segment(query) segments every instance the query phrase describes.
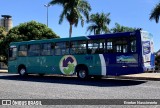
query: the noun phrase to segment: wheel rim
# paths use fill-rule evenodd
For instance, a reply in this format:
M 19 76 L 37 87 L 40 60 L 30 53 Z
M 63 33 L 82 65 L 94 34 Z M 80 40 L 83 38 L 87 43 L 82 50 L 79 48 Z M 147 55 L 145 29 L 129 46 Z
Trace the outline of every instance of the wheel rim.
M 26 71 L 25 69 L 21 69 L 20 72 L 21 75 L 23 75 L 27 72 Z
M 86 76 L 86 71 L 84 70 L 80 70 L 79 73 L 79 77 L 81 78 L 85 78 Z

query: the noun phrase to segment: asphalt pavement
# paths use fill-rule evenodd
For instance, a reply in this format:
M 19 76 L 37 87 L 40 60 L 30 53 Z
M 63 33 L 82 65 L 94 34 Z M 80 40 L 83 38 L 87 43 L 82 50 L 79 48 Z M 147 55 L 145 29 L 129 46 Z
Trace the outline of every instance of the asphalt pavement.
M 160 81 L 160 71 L 156 72 L 147 73 L 133 74 L 128 75 L 116 76 L 110 76 L 111 78 L 124 79 L 129 79 L 142 80 L 149 80 L 156 81 Z M 8 70 L 6 69 L 0 69 L 0 73 L 8 73 Z

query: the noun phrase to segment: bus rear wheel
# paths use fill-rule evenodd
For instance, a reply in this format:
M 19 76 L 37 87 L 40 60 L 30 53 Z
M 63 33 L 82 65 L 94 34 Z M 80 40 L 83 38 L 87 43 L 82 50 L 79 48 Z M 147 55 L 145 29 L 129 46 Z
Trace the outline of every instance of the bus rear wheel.
M 19 68 L 19 72 L 18 70 L 20 76 L 26 76 L 27 75 L 26 68 L 24 67 Z
M 78 78 L 82 79 L 86 79 L 88 76 L 88 72 L 86 68 L 82 68 L 78 70 L 77 73 Z

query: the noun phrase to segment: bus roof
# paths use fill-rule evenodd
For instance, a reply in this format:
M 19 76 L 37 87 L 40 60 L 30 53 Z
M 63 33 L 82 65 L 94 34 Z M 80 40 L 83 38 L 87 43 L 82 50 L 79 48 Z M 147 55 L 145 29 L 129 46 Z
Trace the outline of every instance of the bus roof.
M 15 44 L 23 44 L 21 43 L 26 44 L 39 43 L 44 42 L 42 43 L 49 42 L 58 42 L 69 41 L 82 40 L 97 39 L 104 38 L 117 37 L 126 36 L 127 37 L 132 36 L 138 33 L 139 36 L 140 34 L 140 30 L 135 30 L 137 31 L 129 32 L 124 32 L 114 33 L 102 34 L 96 35 L 82 36 L 77 37 L 65 38 L 57 38 L 49 39 L 35 40 L 26 41 L 16 42 L 11 42 L 10 45 Z

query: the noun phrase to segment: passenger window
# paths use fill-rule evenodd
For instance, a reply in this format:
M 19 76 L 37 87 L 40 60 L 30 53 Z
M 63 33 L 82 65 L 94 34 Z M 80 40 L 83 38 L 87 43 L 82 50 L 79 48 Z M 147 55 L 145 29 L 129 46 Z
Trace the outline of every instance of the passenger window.
M 88 54 L 100 54 L 105 52 L 105 40 L 103 39 L 99 39 L 101 40 L 89 40 L 88 43 L 88 52 L 87 50 Z
M 107 39 L 107 52 L 110 53 L 117 53 L 115 52 L 120 53 L 127 53 L 128 51 L 128 43 L 127 38 L 121 37 L 123 38 L 115 38 Z
M 27 56 L 27 45 L 20 45 L 19 48 L 18 52 L 18 56 Z
M 42 49 L 41 54 L 42 56 L 49 55 L 53 55 L 54 53 L 54 44 L 52 43 L 46 43 L 42 44 Z
M 71 46 L 70 51 L 71 54 L 86 54 L 86 41 L 73 41 L 75 42 L 71 42 Z
M 55 43 L 55 55 L 64 55 L 69 54 L 69 42 L 58 42 L 60 43 Z
M 131 46 L 131 50 L 130 48 L 131 52 L 136 52 L 136 37 L 132 37 L 131 40 L 130 44 Z
M 125 53 L 129 52 L 128 51 L 128 43 L 126 38 L 117 38 L 115 42 L 116 50 L 116 52 Z
M 112 53 L 114 52 L 114 48 L 113 43 L 114 43 L 113 39 L 108 39 L 106 44 L 107 46 L 106 47 L 107 51 L 105 52 Z
M 28 56 L 39 56 L 41 51 L 41 49 L 40 44 L 31 44 L 33 45 L 28 45 Z

